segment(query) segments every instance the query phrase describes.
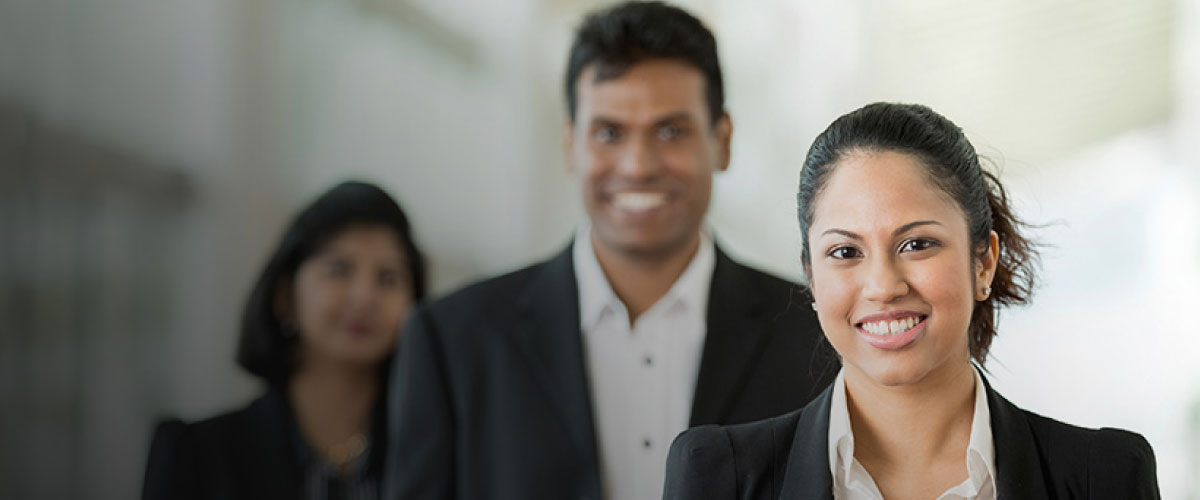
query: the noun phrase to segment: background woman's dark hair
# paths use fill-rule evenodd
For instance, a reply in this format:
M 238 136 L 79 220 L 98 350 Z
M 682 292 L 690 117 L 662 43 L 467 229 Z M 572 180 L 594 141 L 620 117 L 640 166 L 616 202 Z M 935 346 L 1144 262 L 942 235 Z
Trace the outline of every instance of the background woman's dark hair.
M 970 355 L 982 366 L 996 334 L 997 306 L 1028 303 L 1035 285 L 1039 257 L 1036 243 L 1020 233 L 1026 225 L 1013 212 L 1005 190 L 995 175 L 983 169 L 976 151 L 958 126 L 926 106 L 911 104 L 873 103 L 840 117 L 815 139 L 807 155 L 801 174 L 797 197 L 799 222 L 803 240 L 802 259 L 806 270 L 811 266 L 808 234 L 813 218 L 814 202 L 820 194 L 837 162 L 849 154 L 891 151 L 912 154 L 926 167 L 929 180 L 955 201 L 965 214 L 972 247 L 984 252 L 991 230 L 998 234 L 1000 253 L 990 295 L 985 300 L 976 302 L 969 326 Z
M 571 47 L 564 81 L 568 108 L 568 116 L 574 121 L 576 109 L 576 83 L 585 68 L 594 63 L 596 70 L 596 82 L 621 76 L 631 66 L 646 59 L 671 59 L 683 62 L 699 70 L 704 77 L 706 98 L 712 120 L 715 121 L 724 114 L 723 83 L 715 38 L 700 20 L 680 8 L 659 2 L 636 1 L 623 3 L 593 12 L 587 16 L 577 30 Z
M 273 384 L 285 383 L 293 371 L 297 332 L 289 332 L 275 311 L 275 294 L 280 283 L 291 283 L 299 267 L 339 233 L 353 225 L 380 225 L 393 229 L 404 251 L 414 302 L 424 298 L 426 290 L 425 266 L 422 255 L 413 240 L 408 219 L 396 201 L 379 187 L 363 182 L 343 182 L 321 195 L 298 214 L 289 226 L 254 286 L 244 309 L 236 360 L 243 368 Z

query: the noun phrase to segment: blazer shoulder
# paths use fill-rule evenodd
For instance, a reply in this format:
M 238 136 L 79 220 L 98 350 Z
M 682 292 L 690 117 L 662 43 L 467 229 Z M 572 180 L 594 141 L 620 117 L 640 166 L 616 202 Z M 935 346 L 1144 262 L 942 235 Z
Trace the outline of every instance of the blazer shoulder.
M 1089 492 L 1089 498 L 1160 499 L 1156 470 L 1156 461 L 1152 447 L 1142 435 L 1124 429 L 1110 428 L 1091 429 L 1065 423 L 1024 410 L 1027 416 L 1039 447 L 1046 456 L 1048 468 L 1063 477 L 1074 477 L 1070 482 L 1082 482 L 1081 487 Z
M 733 499 L 736 489 L 736 473 L 733 460 L 733 451 L 724 428 L 714 425 L 705 425 L 686 430 L 675 438 L 669 450 L 663 500 L 688 500 L 696 498 L 721 499 Z
M 725 259 L 731 269 L 735 270 L 745 280 L 752 284 L 757 291 L 765 294 L 769 293 L 778 296 L 782 291 L 785 298 L 789 293 L 807 295 L 809 290 L 802 284 L 742 263 L 727 257 Z
M 225 452 L 232 442 L 237 442 L 244 433 L 239 431 L 241 418 L 245 408 L 195 422 L 187 423 L 175 418 L 162 420 L 155 427 L 147 460 L 143 483 L 142 500 L 151 500 L 202 497 L 213 472 L 229 463 L 231 454 Z
M 546 271 L 549 262 L 543 262 L 471 283 L 443 297 L 419 306 L 427 314 L 440 319 L 451 319 L 463 316 L 463 312 L 470 311 L 480 314 L 490 315 L 503 314 L 512 311 L 512 306 L 518 293 L 526 287 L 532 278 L 538 274 Z
M 805 408 L 801 408 L 784 414 L 761 420 L 740 424 L 725 427 L 731 445 L 739 456 L 745 457 L 752 454 L 756 450 L 762 451 L 766 450 L 781 451 L 785 456 L 791 445 L 800 416 Z
M 735 452 L 749 452 L 771 447 L 788 447 L 793 439 L 796 426 L 803 408 L 785 414 L 765 419 L 734 425 L 704 425 L 691 428 L 678 435 L 671 447 L 672 452 L 692 454 L 704 450 L 727 448 Z
M 1091 491 L 1102 492 L 1110 495 L 1117 494 L 1114 498 L 1135 499 L 1159 499 L 1160 495 L 1157 478 L 1156 461 L 1152 447 L 1142 435 L 1127 430 L 1112 428 L 1103 428 L 1093 432 L 1089 453 L 1089 474 Z
M 796 428 L 802 410 L 797 410 L 783 415 L 747 423 L 727 426 L 708 425 L 691 428 L 678 436 L 673 443 L 669 452 L 665 499 L 776 498 L 780 486 Z

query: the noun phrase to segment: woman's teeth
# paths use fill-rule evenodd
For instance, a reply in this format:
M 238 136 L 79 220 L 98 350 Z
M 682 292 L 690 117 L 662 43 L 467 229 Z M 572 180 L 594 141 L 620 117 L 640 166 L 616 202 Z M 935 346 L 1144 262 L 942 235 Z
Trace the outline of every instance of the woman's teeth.
M 872 322 L 863 323 L 861 328 L 869 333 L 877 335 L 895 335 L 911 329 L 921 322 L 922 318 L 914 316 L 909 317 L 897 320 Z

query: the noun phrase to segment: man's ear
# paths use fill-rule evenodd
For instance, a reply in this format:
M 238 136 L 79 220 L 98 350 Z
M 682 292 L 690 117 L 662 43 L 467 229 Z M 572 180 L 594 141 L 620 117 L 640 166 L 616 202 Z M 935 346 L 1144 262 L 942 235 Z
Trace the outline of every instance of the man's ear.
M 733 128 L 731 118 L 728 112 L 724 112 L 717 120 L 714 125 L 714 131 L 717 137 L 719 150 L 718 155 L 718 171 L 724 171 L 728 168 L 731 157 L 731 139 Z
M 563 137 L 564 166 L 569 173 L 574 173 L 575 168 L 573 161 L 574 137 L 573 132 L 574 128 L 574 124 L 573 120 L 569 119 L 564 122 Z

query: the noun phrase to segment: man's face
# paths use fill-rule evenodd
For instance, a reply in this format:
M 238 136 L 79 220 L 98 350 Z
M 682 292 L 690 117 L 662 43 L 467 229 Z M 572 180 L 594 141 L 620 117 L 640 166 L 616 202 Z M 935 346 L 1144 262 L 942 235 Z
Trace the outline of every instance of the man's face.
M 595 66 L 584 69 L 575 85 L 577 89 L 576 117 L 569 125 L 567 144 L 570 167 L 580 179 L 584 203 L 592 224 L 593 242 L 604 250 L 630 256 L 659 257 L 690 250 L 690 245 L 695 242 L 710 199 L 713 173 L 728 166 L 731 123 L 726 114 L 713 121 L 705 99 L 705 81 L 701 71 L 678 61 L 653 59 L 637 63 L 619 77 L 595 82 Z

